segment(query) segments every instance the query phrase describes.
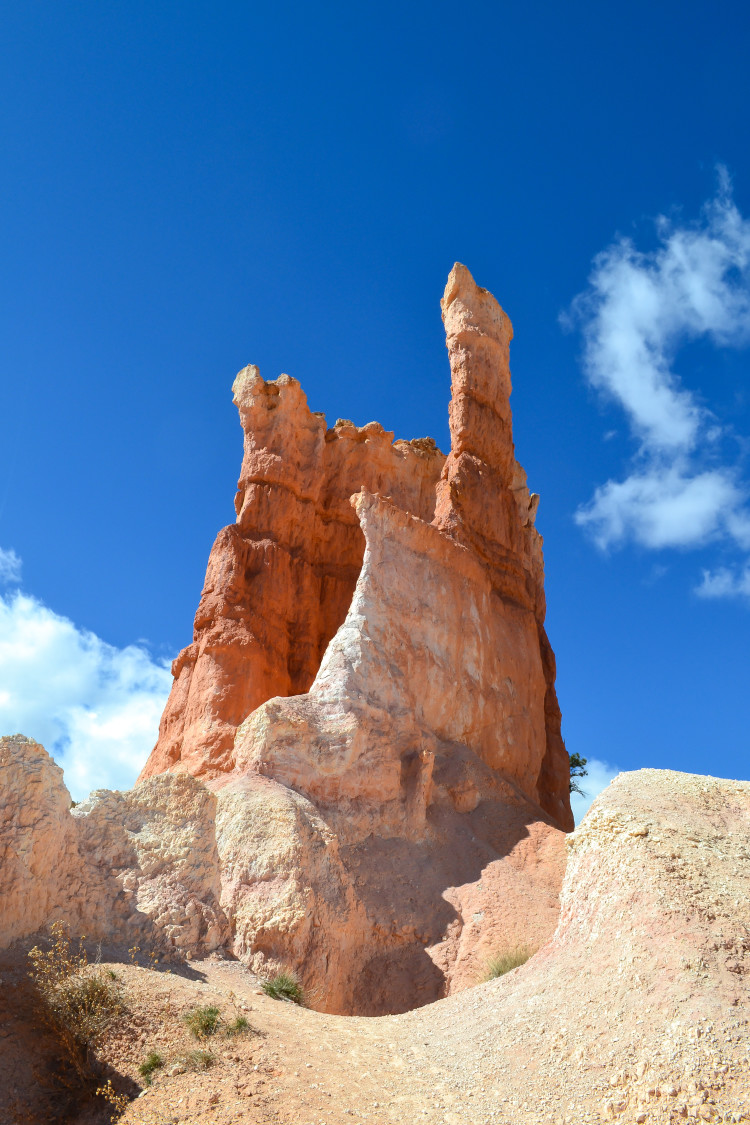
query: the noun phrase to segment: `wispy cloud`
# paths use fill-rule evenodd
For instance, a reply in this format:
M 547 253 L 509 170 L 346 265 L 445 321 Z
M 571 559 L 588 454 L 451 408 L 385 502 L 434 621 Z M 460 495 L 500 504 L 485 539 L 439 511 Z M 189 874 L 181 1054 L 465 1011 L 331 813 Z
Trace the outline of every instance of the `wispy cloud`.
M 576 825 L 580 823 L 593 801 L 610 783 L 621 772 L 618 767 L 605 761 L 591 758 L 587 760 L 587 775 L 579 780 L 584 794 L 571 793 L 571 805 Z
M 21 560 L 14 550 L 0 548 L 0 585 L 6 585 L 19 583 L 21 574 Z
M 750 564 L 733 570 L 726 567 L 719 567 L 714 571 L 704 570 L 701 583 L 696 589 L 696 593 L 701 597 L 709 599 L 714 598 L 744 598 L 750 600 Z
M 172 682 L 169 669 L 137 644 L 118 649 L 57 614 L 32 596 L 16 591 L 0 598 L 0 734 L 23 733 L 40 741 L 64 769 L 67 786 L 76 800 L 85 797 L 93 788 L 126 788 L 131 787 L 157 736 L 159 718 Z
M 677 225 L 663 217 L 657 221 L 658 248 L 641 253 L 630 239 L 620 239 L 595 258 L 587 290 L 573 301 L 572 316 L 583 332 L 583 368 L 590 384 L 623 409 L 637 445 L 627 476 L 605 482 L 576 514 L 577 521 L 603 550 L 631 541 L 650 549 L 695 547 L 719 539 L 746 552 L 750 547 L 749 489 L 737 466 L 720 456 L 726 432 L 708 408 L 682 384 L 674 362 L 682 344 L 703 337 L 718 348 L 741 348 L 750 344 L 750 221 L 742 217 L 734 202 L 727 172 L 720 168 L 718 191 L 694 224 Z M 708 582 L 713 597 L 735 592 L 727 580 Z

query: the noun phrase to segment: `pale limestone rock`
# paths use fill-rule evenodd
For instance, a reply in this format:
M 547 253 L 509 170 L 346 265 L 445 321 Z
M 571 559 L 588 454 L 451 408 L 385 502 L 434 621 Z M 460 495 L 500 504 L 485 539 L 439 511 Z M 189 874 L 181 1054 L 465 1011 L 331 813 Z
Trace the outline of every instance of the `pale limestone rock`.
M 40 745 L 21 736 L 0 739 L 0 949 L 61 919 L 77 933 L 94 939 L 142 943 L 145 950 L 202 954 L 227 945 L 229 924 L 220 906 L 220 877 L 214 827 L 216 798 L 194 777 L 164 775 L 125 793 L 98 791 L 73 810 L 61 769 Z
M 0 948 L 4 948 L 15 939 L 34 932 L 56 916 L 70 917 L 70 897 L 81 893 L 82 883 L 80 865 L 70 811 L 71 799 L 63 783 L 63 771 L 36 742 L 21 735 L 0 738 Z
M 73 811 L 88 896 L 94 905 L 88 930 L 92 935 L 113 937 L 141 934 L 148 944 L 157 949 L 204 954 L 225 946 L 231 929 L 220 905 L 221 887 L 215 829 L 216 798 L 198 780 L 186 775 L 166 775 L 148 780 L 127 793 L 99 790 Z

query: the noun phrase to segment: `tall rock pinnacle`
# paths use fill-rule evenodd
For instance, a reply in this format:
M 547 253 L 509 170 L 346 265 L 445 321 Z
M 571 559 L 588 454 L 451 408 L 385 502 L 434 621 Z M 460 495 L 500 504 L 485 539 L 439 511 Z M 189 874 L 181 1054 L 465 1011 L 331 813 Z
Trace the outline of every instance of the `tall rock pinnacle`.
M 224 911 L 233 918 L 235 951 L 260 968 L 270 960 L 306 965 L 311 983 L 326 978 L 330 1010 L 353 1011 L 364 979 L 372 1013 L 412 1006 L 468 982 L 466 967 L 488 936 L 538 941 L 552 926 L 562 862 L 562 831 L 572 829 L 568 765 L 554 685 L 554 658 L 545 634 L 542 541 L 533 524 L 537 503 L 514 456 L 510 402 L 510 322 L 494 298 L 459 264 L 451 272 L 442 305 L 451 369 L 451 450 L 447 460 L 431 440 L 397 441 L 374 421 L 361 428 L 341 419 L 332 427 L 309 409 L 300 385 L 286 374 L 268 383 L 252 365 L 240 372 L 233 387 L 244 433 L 244 455 L 236 499 L 237 522 L 220 532 L 212 550 L 192 643 L 178 658 L 158 742 L 142 774 L 191 773 L 217 791 Z M 444 905 L 449 894 L 459 916 L 486 914 L 488 927 L 457 946 Z M 396 958 L 402 985 L 385 988 L 379 965 Z

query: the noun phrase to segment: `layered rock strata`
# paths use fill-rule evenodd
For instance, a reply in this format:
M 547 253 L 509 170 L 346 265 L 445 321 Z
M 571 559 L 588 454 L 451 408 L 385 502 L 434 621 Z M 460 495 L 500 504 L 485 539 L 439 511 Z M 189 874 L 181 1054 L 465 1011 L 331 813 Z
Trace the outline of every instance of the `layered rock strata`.
M 236 498 L 237 522 L 219 533 L 211 553 L 192 643 L 173 665 L 175 684 L 161 723 L 159 740 L 141 776 L 176 770 L 218 780 L 247 763 L 247 736 L 235 750 L 235 733 L 244 719 L 271 698 L 299 696 L 331 683 L 331 663 L 340 669 L 344 638 L 367 638 L 370 620 L 390 621 L 393 637 L 383 635 L 366 684 L 395 661 L 407 664 L 386 690 L 382 702 L 391 717 L 419 699 L 411 742 L 424 730 L 475 751 L 491 769 L 499 770 L 566 830 L 572 827 L 568 793 L 568 760 L 560 733 L 560 715 L 554 688 L 554 658 L 545 634 L 542 541 L 534 526 L 538 497 L 529 493 L 524 472 L 514 456 L 510 402 L 509 346 L 513 327 L 496 300 L 458 263 L 451 272 L 441 304 L 451 366 L 451 451 L 447 461 L 429 438 L 397 443 L 377 422 L 360 428 L 342 420 L 329 430 L 322 415 L 311 413 L 299 384 L 287 375 L 267 384 L 252 365 L 238 374 L 233 390 L 244 432 L 244 456 Z M 350 692 L 334 671 L 334 692 L 350 704 Z M 372 556 L 364 581 L 361 574 L 366 538 Z M 408 636 L 418 616 L 420 636 Z M 392 569 L 387 581 L 378 573 L 384 565 Z M 381 551 L 380 539 L 388 540 L 388 560 Z M 322 658 L 335 635 L 335 651 Z M 358 790 L 361 778 L 344 783 Z M 402 589 L 400 602 L 389 587 Z
M 195 618 L 194 639 L 173 664 L 174 687 L 162 719 L 158 743 L 143 772 L 143 777 L 179 768 L 198 776 L 212 777 L 231 769 L 232 748 L 237 727 L 255 708 L 273 696 L 294 696 L 310 689 L 327 646 L 346 616 L 362 562 L 365 541 L 348 499 L 362 487 L 389 494 L 400 507 L 430 521 L 434 511 L 435 487 L 445 460 L 432 439 L 393 442 L 394 435 L 375 422 L 360 428 L 343 419 L 329 429 L 322 414 L 310 412 L 300 383 L 286 375 L 265 383 L 255 366 L 240 371 L 232 387 L 244 433 L 244 454 L 235 502 L 237 521 L 219 533 L 210 554 L 204 588 Z
M 310 413 L 299 385 L 287 375 L 267 384 L 252 366 L 240 373 L 233 388 L 246 440 L 233 526 L 221 532 L 213 548 L 192 644 L 175 662 L 175 685 L 144 778 L 166 771 L 199 775 L 218 795 L 222 828 L 225 907 L 234 922 L 234 949 L 255 966 L 286 961 L 302 966 L 313 989 L 325 978 L 327 1005 L 334 1010 L 385 1011 L 414 1005 L 473 980 L 491 943 L 540 939 L 551 930 L 561 872 L 561 831 L 572 827 L 568 793 L 569 772 L 554 687 L 554 658 L 545 635 L 542 541 L 533 524 L 538 503 L 514 454 L 510 405 L 510 322 L 494 298 L 459 264 L 451 271 L 442 304 L 452 376 L 451 453 L 446 460 L 431 441 L 397 442 L 376 423 L 358 429 L 346 421 L 328 430 L 321 415 Z

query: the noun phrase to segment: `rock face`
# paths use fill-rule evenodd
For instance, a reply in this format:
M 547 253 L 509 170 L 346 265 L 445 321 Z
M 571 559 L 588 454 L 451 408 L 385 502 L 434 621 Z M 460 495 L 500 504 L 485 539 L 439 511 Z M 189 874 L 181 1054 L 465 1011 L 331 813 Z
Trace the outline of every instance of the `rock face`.
M 363 487 L 390 495 L 402 508 L 430 520 L 435 502 L 435 487 L 445 459 L 431 439 L 392 442 L 394 435 L 375 422 L 361 428 L 341 419 L 329 430 L 322 414 L 310 412 L 300 383 L 286 375 L 267 383 L 251 365 L 238 374 L 233 389 L 244 432 L 244 455 L 235 503 L 237 522 L 219 533 L 210 556 L 204 588 L 196 616 L 194 641 L 173 663 L 174 687 L 161 722 L 159 740 L 142 776 L 160 773 L 178 767 L 198 776 L 212 777 L 229 770 L 236 729 L 251 711 L 271 697 L 296 695 L 310 688 L 326 648 L 346 616 L 363 559 L 364 538 L 348 499 Z
M 219 904 L 221 890 L 214 824 L 216 798 L 198 781 L 187 775 L 157 777 L 126 793 L 99 791 L 73 809 L 61 770 L 38 743 L 19 735 L 0 740 L 0 949 L 58 919 L 68 922 L 74 931 L 95 939 L 133 942 L 185 954 L 207 953 L 226 946 L 231 928 Z
M 179 770 L 213 780 L 249 766 L 247 730 L 235 749 L 235 734 L 245 718 L 273 697 L 318 696 L 324 684 L 348 707 L 354 698 L 343 680 L 342 654 L 353 645 L 370 649 L 365 691 L 373 694 L 373 674 L 388 718 L 418 709 L 407 741 L 418 744 L 425 730 L 443 740 L 461 744 L 513 781 L 566 831 L 572 827 L 568 793 L 568 767 L 554 687 L 554 659 L 543 628 L 545 610 L 541 539 L 533 524 L 539 497 L 529 495 L 525 473 L 514 457 L 510 404 L 510 321 L 490 293 L 476 285 L 465 266 L 454 266 L 441 303 L 452 372 L 451 452 L 446 461 L 430 439 L 397 442 L 375 422 L 361 428 L 340 421 L 329 431 L 322 415 L 310 413 L 299 383 L 285 375 L 266 384 L 254 366 L 240 371 L 233 388 L 246 440 L 236 501 L 237 522 L 216 537 L 195 622 L 195 638 L 174 663 L 175 685 L 162 720 L 159 740 L 141 776 Z M 380 805 L 391 800 L 388 785 L 381 801 L 375 777 L 355 776 L 345 782 L 358 797 L 369 786 Z M 402 746 L 386 770 L 412 753 Z M 397 679 L 389 670 L 394 661 L 401 665 Z
M 447 460 L 430 439 L 396 443 L 376 422 L 360 428 L 310 412 L 298 383 L 286 375 L 266 384 L 253 366 L 242 370 L 233 386 L 245 437 L 234 525 L 221 531 L 213 547 L 191 644 L 174 663 L 174 684 L 154 750 L 132 794 L 96 794 L 64 828 L 75 854 L 70 866 L 98 903 L 95 924 L 113 935 L 144 926 L 156 944 L 181 950 L 230 949 L 258 971 L 290 963 L 325 1010 L 370 1014 L 403 1011 L 475 982 L 489 954 L 520 944 L 542 945 L 555 928 L 563 870 L 564 832 L 572 827 L 568 790 L 569 774 L 554 686 L 554 660 L 544 632 L 543 560 L 534 520 L 537 502 L 514 455 L 510 414 L 509 321 L 492 296 L 459 264 L 451 272 L 442 305 L 452 373 L 451 451 Z
M 451 271 L 442 305 L 452 374 L 451 453 L 446 460 L 431 441 L 397 442 L 375 422 L 360 429 L 345 421 L 327 430 L 324 417 L 310 412 L 298 383 L 286 376 L 267 384 L 252 366 L 241 372 L 233 386 L 246 441 L 236 502 L 237 522 L 216 537 L 192 641 L 174 664 L 175 682 L 156 745 L 142 776 L 190 772 L 216 791 L 225 909 L 234 922 L 234 949 L 255 966 L 292 961 L 315 991 L 324 979 L 329 1010 L 385 1011 L 413 1006 L 474 980 L 492 945 L 543 940 L 553 925 L 562 870 L 562 831 L 572 827 L 568 793 L 569 772 L 554 687 L 554 659 L 545 634 L 542 541 L 533 524 L 537 503 L 514 456 L 510 404 L 510 322 L 493 297 L 459 264 Z

